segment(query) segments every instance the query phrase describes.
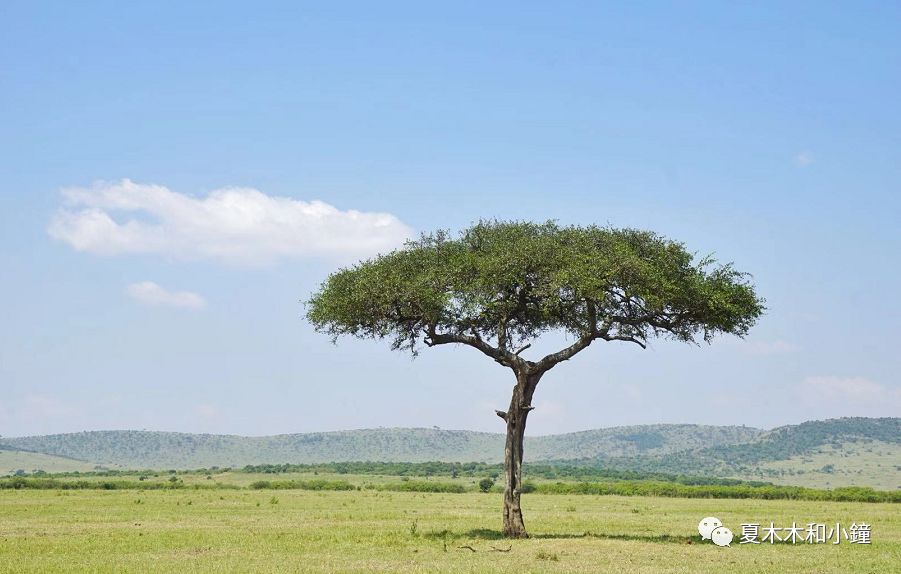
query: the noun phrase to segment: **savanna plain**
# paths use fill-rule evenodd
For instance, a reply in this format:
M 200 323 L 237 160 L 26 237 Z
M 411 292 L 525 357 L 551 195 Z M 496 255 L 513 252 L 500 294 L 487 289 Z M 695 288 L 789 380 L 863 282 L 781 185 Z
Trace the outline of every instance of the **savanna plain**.
M 194 489 L 8 489 L 0 491 L 0 572 L 436 572 L 517 573 L 531 572 L 802 573 L 889 573 L 901 570 L 901 510 L 897 503 L 838 502 L 834 501 L 678 498 L 603 495 L 525 494 L 523 499 L 530 539 L 508 541 L 500 535 L 502 494 L 467 491 L 462 493 L 402 492 L 368 489 L 337 491 L 247 488 L 245 477 L 224 488 Z M 843 526 L 863 522 L 871 525 L 871 544 L 852 544 L 841 537 L 839 544 L 739 544 L 741 523 L 787 526 L 812 522 Z M 736 533 L 731 547 L 719 547 L 701 540 L 696 529 L 700 518 L 715 515 Z

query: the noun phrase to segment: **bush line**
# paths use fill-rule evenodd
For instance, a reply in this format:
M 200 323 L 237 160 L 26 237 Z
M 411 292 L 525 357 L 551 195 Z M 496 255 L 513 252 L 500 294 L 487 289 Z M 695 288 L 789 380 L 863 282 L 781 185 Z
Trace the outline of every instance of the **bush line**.
M 824 490 L 794 486 L 722 486 L 714 485 L 692 486 L 672 483 L 647 481 L 620 481 L 616 482 L 546 483 L 533 485 L 533 492 L 545 494 L 573 494 L 668 497 L 681 498 L 722 498 L 780 500 L 840 501 L 855 502 L 901 502 L 901 492 L 893 491 L 877 491 L 868 487 L 846 487 Z
M 846 487 L 824 490 L 796 486 L 700 485 L 687 485 L 669 482 L 649 481 L 620 481 L 563 483 L 534 483 L 526 481 L 522 492 L 555 495 L 606 495 L 690 498 L 835 501 L 850 502 L 901 502 L 901 491 L 879 491 L 866 487 Z M 369 490 L 397 492 L 446 493 L 459 494 L 478 491 L 478 487 L 449 482 L 408 480 L 358 486 L 347 481 L 314 479 L 309 481 L 291 480 L 272 481 L 262 480 L 251 483 L 247 488 L 253 490 L 295 490 L 334 491 Z M 61 480 L 50 478 L 24 477 L 0 478 L 0 490 L 18 489 L 61 490 L 192 490 L 241 489 L 240 486 L 220 483 L 208 484 L 186 484 L 179 482 Z M 500 492 L 499 487 L 495 486 L 491 491 Z
M 258 490 L 265 489 L 273 489 L 277 490 L 282 489 L 317 490 L 342 491 L 357 490 L 356 486 L 346 481 L 341 480 L 337 481 L 319 480 L 302 481 L 292 480 L 270 481 L 266 480 L 254 481 L 249 486 L 250 489 Z
M 121 480 L 112 481 L 62 480 L 50 478 L 17 477 L 0 478 L 0 490 L 20 489 L 55 490 L 193 490 L 240 489 L 239 486 L 220 483 L 208 484 L 193 484 L 187 485 L 182 482 L 141 482 Z

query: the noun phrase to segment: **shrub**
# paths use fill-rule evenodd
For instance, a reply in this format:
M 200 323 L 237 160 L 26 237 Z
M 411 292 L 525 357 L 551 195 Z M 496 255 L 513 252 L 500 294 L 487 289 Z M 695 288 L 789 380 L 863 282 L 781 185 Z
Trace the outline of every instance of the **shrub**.
M 289 480 L 285 481 L 270 481 L 266 480 L 256 481 L 250 484 L 249 488 L 257 490 L 264 489 L 277 489 L 316 490 L 343 491 L 354 490 L 357 488 L 348 482 L 343 480 L 333 481 L 314 479 L 316 480 L 304 481 Z
M 478 484 L 480 491 L 485 493 L 489 492 L 494 485 L 494 480 L 488 477 L 487 477 L 480 480 Z
M 421 492 L 444 493 L 455 493 L 457 494 L 466 492 L 466 488 L 461 484 L 441 482 L 425 481 L 410 481 L 406 482 L 380 484 L 375 486 L 375 490 L 402 492 Z

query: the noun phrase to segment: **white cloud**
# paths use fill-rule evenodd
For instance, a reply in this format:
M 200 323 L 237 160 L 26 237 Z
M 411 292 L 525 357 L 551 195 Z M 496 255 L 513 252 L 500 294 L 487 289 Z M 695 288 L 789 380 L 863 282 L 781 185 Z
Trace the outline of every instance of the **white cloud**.
M 815 158 L 813 154 L 809 151 L 804 150 L 795 155 L 793 159 L 795 164 L 800 167 L 807 167 L 815 162 Z
M 49 224 L 48 233 L 79 251 L 102 255 L 137 254 L 158 254 L 180 259 L 196 259 L 205 258 L 251 265 L 271 263 L 282 258 L 333 256 L 363 256 L 390 250 L 412 235 L 412 230 L 391 214 L 339 209 L 321 201 L 304 201 L 281 197 L 273 197 L 251 188 L 225 188 L 214 191 L 204 197 L 195 197 L 175 192 L 163 186 L 140 184 L 125 179 L 118 182 L 99 182 L 88 188 L 69 188 L 62 190 L 64 205 Z
M 195 293 L 187 291 L 180 291 L 176 292 L 170 291 L 153 282 L 146 281 L 129 285 L 127 289 L 127 294 L 135 300 L 143 304 L 153 306 L 160 306 L 190 309 L 200 309 L 206 306 L 206 300 L 201 296 Z

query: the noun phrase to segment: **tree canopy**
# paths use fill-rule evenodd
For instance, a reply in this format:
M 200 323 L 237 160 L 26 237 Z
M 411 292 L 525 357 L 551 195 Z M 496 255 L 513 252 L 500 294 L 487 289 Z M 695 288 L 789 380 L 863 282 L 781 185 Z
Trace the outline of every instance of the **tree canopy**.
M 416 353 L 423 344 L 427 346 L 455 343 L 471 345 L 510 369 L 529 368 L 541 372 L 570 357 L 597 340 L 633 342 L 644 347 L 651 338 L 661 336 L 688 342 L 710 339 L 721 332 L 744 336 L 764 310 L 763 300 L 756 295 L 748 275 L 708 257 L 698 258 L 681 244 L 648 231 L 592 226 L 561 226 L 556 223 L 481 221 L 453 237 L 448 231 L 438 231 L 407 242 L 403 248 L 334 272 L 308 302 L 307 316 L 316 329 L 335 338 L 345 334 L 361 338 L 391 339 L 392 348 Z M 544 332 L 564 331 L 576 339 L 569 347 L 531 363 L 519 354 Z

